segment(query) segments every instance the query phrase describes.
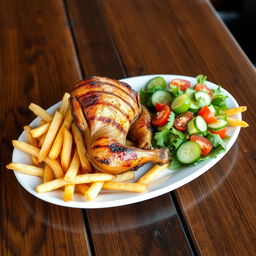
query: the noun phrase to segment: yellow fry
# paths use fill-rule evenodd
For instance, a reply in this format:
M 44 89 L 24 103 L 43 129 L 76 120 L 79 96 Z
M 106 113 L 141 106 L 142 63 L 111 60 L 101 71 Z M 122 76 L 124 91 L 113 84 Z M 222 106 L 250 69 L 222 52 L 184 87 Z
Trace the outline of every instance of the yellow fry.
M 14 147 L 24 152 L 37 157 L 39 156 L 40 149 L 27 143 L 21 141 L 13 140 L 12 143 Z M 57 178 L 63 177 L 64 174 L 62 169 L 58 161 L 57 160 L 53 160 L 48 157 L 47 156 L 44 160 L 44 162 L 50 166 L 54 173 L 54 176 Z
M 105 173 L 93 173 L 91 174 L 84 174 L 78 175 L 73 179 L 72 184 L 79 184 L 95 182 L 102 181 L 106 181 L 111 180 L 115 177 L 113 175 Z
M 64 116 L 66 113 L 68 109 L 69 105 L 69 99 L 70 95 L 69 93 L 65 93 L 62 99 L 62 101 L 59 112 Z
M 67 184 L 69 185 L 65 185 L 64 190 L 64 194 L 63 198 L 65 202 L 70 201 L 74 200 L 73 199 L 74 192 L 75 188 L 75 185 L 73 184 Z
M 64 181 L 63 178 L 58 178 L 60 179 L 55 179 L 41 184 L 36 187 L 36 191 L 39 193 L 49 192 L 50 191 L 55 190 L 64 186 L 68 183 Z
M 63 144 L 61 156 L 61 164 L 65 172 L 68 168 L 70 163 L 71 154 L 73 138 L 70 132 L 65 128 L 64 127 Z
M 39 142 L 39 147 L 41 148 L 44 142 L 46 135 L 47 134 L 45 134 L 41 136 Z
M 50 122 L 52 120 L 52 116 L 45 110 L 41 107 L 33 103 L 32 102 L 29 106 L 29 108 L 35 115 L 39 117 L 43 120 L 47 122 Z
M 44 183 L 54 179 L 54 175 L 53 172 L 49 166 L 50 165 L 45 164 L 44 175 L 43 183 L 44 181 Z
M 54 115 L 53 119 L 48 130 L 44 141 L 41 149 L 39 153 L 39 157 L 38 158 L 39 162 L 42 162 L 47 156 L 50 150 L 57 133 L 60 127 L 62 119 L 62 114 L 57 111 L 56 111 Z
M 96 182 L 92 183 L 92 184 L 89 189 L 85 191 L 84 195 L 87 200 L 94 200 L 100 192 L 103 186 L 104 182 Z
M 14 162 L 7 164 L 6 167 L 8 169 L 14 170 L 22 173 L 31 175 L 36 176 L 43 177 L 44 175 L 44 170 L 45 169 L 41 168 L 31 165 L 24 164 L 18 163 L 12 163 Z
M 230 116 L 243 112 L 247 110 L 247 106 L 239 106 L 241 107 L 231 108 L 233 109 L 228 109 L 224 111 L 228 116 Z
M 228 117 L 227 120 L 228 124 L 231 126 L 248 127 L 249 125 L 249 124 L 242 120 L 240 120 Z
M 31 130 L 30 133 L 31 134 L 33 138 L 37 138 L 47 133 L 48 130 L 50 126 L 50 123 L 46 123 L 38 127 Z
M 64 180 L 68 182 L 72 182 L 76 176 L 78 172 L 80 164 L 80 161 L 79 156 L 77 151 L 76 149 L 70 165 L 65 175 Z
M 65 128 L 69 130 L 70 127 L 73 120 L 73 118 L 70 110 L 68 110 L 68 111 L 60 129 L 55 139 L 49 154 L 49 157 L 53 159 L 56 159 L 59 155 L 60 154 L 63 142 L 63 129 Z
M 31 127 L 27 125 L 28 126 L 24 126 L 23 128 L 27 136 L 27 137 L 29 144 L 30 144 L 37 147 L 38 146 L 37 143 L 36 139 L 35 139 L 31 136 L 30 132 L 32 128 Z M 33 156 L 32 155 L 32 160 L 35 165 L 39 165 L 39 163 L 37 157 Z
M 116 182 L 121 182 L 130 180 L 134 178 L 135 176 L 135 172 L 133 171 L 128 171 L 126 172 L 125 172 L 121 174 L 116 175 L 114 179 L 111 181 Z
M 90 185 L 88 184 L 76 184 L 75 187 L 78 192 L 84 195 L 86 191 L 90 188 Z
M 157 176 L 169 166 L 169 163 L 162 165 L 157 165 L 157 164 L 155 165 L 147 172 L 136 182 L 142 184 L 147 184 L 149 183 Z
M 86 151 L 83 139 L 81 134 L 77 127 L 73 122 L 71 126 L 72 127 L 72 131 L 74 136 L 75 143 L 77 147 L 78 152 L 81 164 L 82 169 L 90 172 L 91 171 L 91 167 L 90 163 L 86 157 Z
M 116 182 L 108 181 L 104 183 L 103 188 L 103 189 L 110 190 L 122 191 L 137 192 L 144 192 L 146 190 L 147 186 L 148 185 L 138 183 L 134 183 Z

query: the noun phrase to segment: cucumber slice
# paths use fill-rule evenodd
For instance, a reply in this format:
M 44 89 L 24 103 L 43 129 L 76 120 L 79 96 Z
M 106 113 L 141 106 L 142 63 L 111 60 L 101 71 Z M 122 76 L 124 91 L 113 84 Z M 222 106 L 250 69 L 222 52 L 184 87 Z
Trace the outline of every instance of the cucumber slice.
M 187 123 L 187 130 L 190 136 L 191 135 L 200 133 L 198 129 L 196 128 L 194 123 L 194 119 L 193 119 Z
M 213 105 L 211 103 L 208 107 L 215 116 L 216 112 L 216 111 Z
M 203 117 L 202 116 L 198 116 L 194 118 L 193 121 L 196 128 L 199 132 L 203 132 L 207 131 L 207 124 Z
M 170 92 L 163 90 L 159 90 L 155 92 L 154 92 L 151 99 L 153 105 L 155 105 L 157 103 L 168 104 L 172 101 L 173 97 Z
M 220 119 L 227 121 L 227 114 L 224 113 L 224 114 L 217 115 L 215 116 L 217 120 L 221 120 Z
M 157 90 L 164 90 L 166 87 L 166 83 L 164 79 L 165 78 L 163 78 L 159 76 L 158 76 L 156 77 L 155 77 L 149 80 L 147 84 L 146 83 L 146 88 L 148 91 L 152 91 L 153 92 Z
M 191 100 L 190 110 L 193 112 L 197 112 L 200 108 L 200 105 L 193 100 Z
M 194 94 L 196 91 L 195 90 L 191 88 L 187 88 L 185 92 L 192 100 L 194 98 Z
M 197 102 L 199 102 L 199 103 L 201 107 L 207 105 L 209 105 L 211 102 L 211 96 L 206 92 L 202 91 L 198 91 L 194 93 L 194 96 Z
M 228 122 L 222 119 L 220 119 L 216 121 L 216 122 L 208 124 L 209 129 L 214 131 L 219 130 L 227 126 L 228 123 L 226 123 Z
M 190 108 L 191 101 L 188 95 L 187 94 L 183 94 L 178 96 L 173 100 L 173 101 L 171 105 L 171 109 L 176 113 L 178 114 L 182 113 L 186 111 Z
M 192 141 L 188 141 L 184 143 L 178 148 L 176 156 L 179 161 L 184 164 L 191 164 L 198 160 L 201 154 L 201 150 L 199 145 L 196 142 Z

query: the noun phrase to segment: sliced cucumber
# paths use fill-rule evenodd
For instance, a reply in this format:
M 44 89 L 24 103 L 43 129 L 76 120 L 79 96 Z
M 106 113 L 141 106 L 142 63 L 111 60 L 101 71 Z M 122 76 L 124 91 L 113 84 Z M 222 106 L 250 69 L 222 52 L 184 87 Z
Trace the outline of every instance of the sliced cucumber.
M 200 105 L 196 102 L 193 100 L 191 100 L 190 110 L 193 112 L 197 112 L 200 108 Z
M 193 119 L 187 123 L 187 130 L 189 134 L 189 135 L 198 134 L 199 132 L 197 128 L 196 128 L 194 124 L 194 120 Z
M 191 88 L 187 88 L 185 92 L 192 100 L 194 98 L 194 94 L 196 91 L 195 90 Z
M 220 119 L 216 121 L 216 122 L 208 124 L 209 129 L 214 131 L 219 130 L 227 126 L 228 123 L 226 123 L 228 122 L 222 119 Z
M 205 105 L 209 105 L 211 102 L 211 96 L 206 92 L 202 91 L 198 91 L 194 93 L 194 96 L 196 100 L 200 105 L 201 107 Z
M 193 121 L 196 128 L 199 132 L 199 133 L 207 131 L 207 124 L 203 117 L 202 116 L 198 116 L 194 118 Z
M 215 116 L 216 112 L 216 111 L 213 105 L 211 103 L 208 107 Z
M 179 161 L 184 164 L 191 164 L 198 160 L 201 154 L 201 150 L 199 145 L 196 142 L 192 141 L 188 141 L 184 143 L 178 148 L 176 156 Z
M 221 120 L 219 119 L 227 121 L 227 114 L 224 113 L 224 114 L 217 115 L 215 116 L 217 120 Z
M 173 101 L 171 105 L 171 109 L 176 113 L 179 114 L 184 112 L 188 110 L 190 107 L 191 102 L 190 98 L 187 94 L 183 94 L 178 96 L 173 100 Z
M 148 91 L 152 91 L 153 92 L 157 90 L 164 90 L 166 87 L 166 83 L 164 79 L 165 78 L 163 78 L 159 76 L 158 76 L 156 77 L 155 77 L 149 80 L 147 84 L 146 83 L 146 88 Z
M 151 99 L 153 105 L 155 105 L 157 103 L 168 104 L 172 101 L 173 97 L 171 93 L 167 91 L 163 90 L 159 90 L 155 92 L 154 92 Z

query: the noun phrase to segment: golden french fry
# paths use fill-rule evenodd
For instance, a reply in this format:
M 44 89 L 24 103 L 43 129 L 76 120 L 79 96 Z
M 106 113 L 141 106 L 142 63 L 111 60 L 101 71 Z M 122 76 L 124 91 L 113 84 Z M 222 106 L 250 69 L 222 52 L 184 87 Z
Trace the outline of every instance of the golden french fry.
M 64 129 L 63 144 L 61 156 L 61 164 L 65 172 L 68 168 L 70 163 L 71 154 L 73 138 L 70 132 L 65 128 Z
M 90 185 L 88 184 L 76 184 L 75 187 L 78 192 L 84 195 L 86 191 L 90 188 Z
M 38 146 L 37 143 L 36 139 L 35 139 L 31 136 L 30 132 L 32 128 L 31 127 L 27 125 L 28 126 L 24 126 L 23 128 L 27 136 L 27 137 L 29 144 L 30 144 L 37 147 Z M 37 157 L 33 156 L 32 155 L 32 160 L 34 164 L 38 166 L 39 164 Z
M 75 185 L 73 184 L 67 184 L 66 186 L 65 184 L 64 191 L 64 195 L 63 197 L 65 202 L 70 201 L 74 200 L 73 199 L 73 196 L 75 188 Z
M 83 169 L 90 172 L 91 171 L 91 167 L 90 163 L 86 157 L 86 151 L 84 143 L 82 136 L 80 132 L 74 122 L 71 126 L 73 134 L 76 146 L 77 146 L 77 148 L 80 160 L 82 169 Z
M 224 114 L 225 113 L 229 116 L 230 116 L 243 112 L 247 110 L 247 106 L 241 106 L 239 107 L 238 107 L 230 109 L 224 110 Z
M 43 124 L 44 125 L 38 127 L 31 130 L 30 129 L 30 134 L 31 134 L 33 138 L 37 138 L 47 133 L 48 130 L 50 126 L 50 123 L 47 123 Z
M 50 165 L 45 164 L 44 175 L 43 183 L 44 181 L 44 183 L 54 179 L 54 175 L 53 172 L 49 166 Z
M 52 116 L 45 110 L 41 107 L 33 103 L 32 102 L 29 106 L 29 108 L 35 115 L 39 117 L 43 120 L 47 122 L 50 122 L 52 120 Z
M 39 193 L 49 192 L 50 191 L 55 190 L 64 186 L 68 183 L 64 181 L 63 178 L 58 178 L 60 179 L 55 179 L 41 184 L 36 187 L 36 191 Z
M 70 165 L 65 175 L 64 180 L 68 182 L 72 182 L 76 176 L 78 172 L 80 164 L 80 161 L 79 156 L 77 151 L 76 149 Z
M 41 136 L 39 142 L 39 147 L 41 148 L 44 142 L 46 135 L 47 134 L 45 134 Z
M 110 190 L 122 191 L 135 192 L 144 192 L 146 190 L 147 186 L 148 185 L 137 183 L 132 183 L 118 182 L 106 181 L 103 186 L 103 189 Z
M 157 164 L 155 165 L 147 172 L 136 182 L 142 184 L 147 184 L 149 183 L 157 176 L 169 166 L 169 163 L 162 165 L 157 165 Z
M 70 95 L 69 93 L 65 93 L 62 99 L 62 101 L 59 112 L 64 116 L 66 113 L 68 109 L 69 105 L 69 99 Z
M 39 156 L 40 149 L 27 143 L 21 141 L 13 140 L 12 143 L 14 147 L 24 152 L 37 157 Z M 57 178 L 63 177 L 64 174 L 62 169 L 58 161 L 57 160 L 53 160 L 48 157 L 47 156 L 44 160 L 45 163 L 48 164 L 53 171 L 54 172 L 54 176 Z
M 247 127 L 250 125 L 246 122 L 245 121 L 232 118 L 228 117 L 227 119 L 228 125 L 232 126 Z
M 111 180 L 115 177 L 113 175 L 105 173 L 93 173 L 89 174 L 82 174 L 78 175 L 73 179 L 72 184 L 79 184 L 95 182 L 106 181 Z
M 103 186 L 104 182 L 96 182 L 92 183 L 92 184 L 89 189 L 85 191 L 84 195 L 87 200 L 94 200 L 100 192 Z
M 121 174 L 116 175 L 114 179 L 111 181 L 116 182 L 122 182 L 130 180 L 134 178 L 135 176 L 135 172 L 133 171 L 128 171 L 126 172 L 125 172 Z
M 40 150 L 38 158 L 39 162 L 42 162 L 47 156 L 50 150 L 56 135 L 60 127 L 62 119 L 62 114 L 57 111 L 56 111 L 54 115 L 53 119 L 48 130 L 44 141 L 41 149 Z
M 36 176 L 43 177 L 44 175 L 44 169 L 42 168 L 36 167 L 36 166 L 12 162 L 12 163 L 7 164 L 6 167 L 8 169 L 14 170 L 22 173 L 31 175 Z
M 73 118 L 70 110 L 68 110 L 66 116 L 58 133 L 55 139 L 49 154 L 49 157 L 52 159 L 56 159 L 59 155 L 60 154 L 63 142 L 63 129 L 65 128 L 69 130 L 70 127 L 73 120 Z

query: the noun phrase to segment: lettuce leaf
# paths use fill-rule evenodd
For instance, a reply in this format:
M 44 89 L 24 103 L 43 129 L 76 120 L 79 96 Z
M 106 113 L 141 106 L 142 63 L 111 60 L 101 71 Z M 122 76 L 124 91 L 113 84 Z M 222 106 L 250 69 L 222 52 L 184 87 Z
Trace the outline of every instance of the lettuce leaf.
M 170 85 L 170 93 L 175 97 L 179 96 L 179 95 L 183 94 L 183 91 L 181 90 L 180 89 L 178 86 L 171 84 Z
M 205 84 L 206 80 L 207 80 L 207 76 L 205 76 L 201 74 L 197 76 L 196 75 L 197 84 Z

